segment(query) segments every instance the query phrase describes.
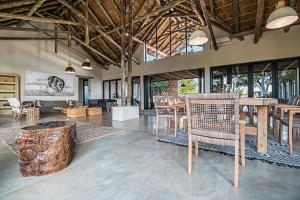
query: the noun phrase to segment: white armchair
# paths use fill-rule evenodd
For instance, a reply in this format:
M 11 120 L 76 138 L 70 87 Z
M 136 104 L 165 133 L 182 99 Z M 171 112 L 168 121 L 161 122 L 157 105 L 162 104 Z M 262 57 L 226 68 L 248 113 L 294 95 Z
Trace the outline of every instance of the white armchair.
M 28 109 L 27 109 L 23 106 L 21 105 L 20 101 L 16 98 L 9 98 L 7 99 L 10 106 L 12 108 L 13 116 L 15 119 L 16 117 L 20 118 L 20 115 L 24 114 L 26 115 L 28 111 Z

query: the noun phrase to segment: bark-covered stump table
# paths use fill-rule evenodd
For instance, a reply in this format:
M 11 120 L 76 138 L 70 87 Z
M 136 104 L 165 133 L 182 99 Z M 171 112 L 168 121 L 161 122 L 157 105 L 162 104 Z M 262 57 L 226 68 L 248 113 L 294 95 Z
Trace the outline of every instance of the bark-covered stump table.
M 71 161 L 74 155 L 76 134 L 76 122 L 56 121 L 51 122 L 40 123 L 33 126 L 29 126 L 21 128 L 18 134 L 16 142 L 17 146 L 18 159 L 20 168 L 20 172 L 22 176 L 40 176 L 49 174 L 60 171 L 66 167 Z

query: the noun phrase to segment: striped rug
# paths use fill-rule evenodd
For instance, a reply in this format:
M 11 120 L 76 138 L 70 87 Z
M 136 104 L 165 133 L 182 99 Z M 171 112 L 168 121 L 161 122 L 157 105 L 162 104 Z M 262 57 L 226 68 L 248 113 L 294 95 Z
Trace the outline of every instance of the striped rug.
M 122 129 L 114 128 L 115 127 L 101 126 L 97 125 L 83 122 L 76 122 L 77 142 L 77 144 L 81 144 L 95 140 L 101 138 L 114 134 L 122 132 Z M 15 153 L 16 153 L 16 137 L 21 127 L 14 127 L 10 128 L 0 128 L 0 141 L 8 147 Z
M 256 151 L 257 147 L 256 136 L 246 136 L 246 158 L 250 160 L 259 160 L 266 163 L 272 164 L 276 164 L 282 166 L 300 169 L 300 156 L 296 154 L 289 155 L 288 150 L 288 145 L 286 144 L 281 145 L 279 142 L 274 139 L 273 135 L 269 134 L 268 137 L 268 149 L 267 153 L 259 153 Z M 177 145 L 187 147 L 188 145 L 188 141 L 187 134 L 182 130 L 180 130 L 177 135 L 177 137 L 174 136 L 174 134 L 170 135 L 162 136 L 158 139 L 158 141 Z M 234 148 L 230 146 L 225 146 L 202 143 L 199 145 L 199 149 L 206 151 L 210 151 L 232 156 L 234 155 Z

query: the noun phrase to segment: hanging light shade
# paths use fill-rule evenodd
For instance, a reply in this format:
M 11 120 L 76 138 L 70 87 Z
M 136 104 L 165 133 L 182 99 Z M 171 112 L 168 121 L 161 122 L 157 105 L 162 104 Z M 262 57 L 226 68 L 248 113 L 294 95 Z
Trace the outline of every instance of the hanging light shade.
M 72 66 L 71 62 L 69 62 L 67 67 L 65 69 L 65 73 L 70 73 L 71 74 L 75 73 L 75 70 Z
M 202 45 L 206 43 L 207 41 L 208 43 L 208 38 L 206 34 L 203 30 L 197 30 L 195 31 L 190 35 L 188 44 L 192 46 Z
M 293 8 L 285 6 L 285 1 L 279 1 L 276 6 L 276 10 L 272 12 L 268 18 L 266 26 L 266 28 L 271 29 L 276 29 L 284 27 L 292 24 L 296 21 L 297 21 L 299 17 L 298 17 L 297 13 Z
M 71 41 L 71 37 L 72 36 L 68 35 L 68 56 L 69 60 L 68 65 L 65 69 L 65 73 L 67 73 L 71 74 L 75 73 L 75 70 L 72 65 L 70 59 L 70 51 Z
M 81 69 L 82 68 L 83 69 L 92 70 L 93 68 L 89 60 L 90 59 L 86 59 L 86 61 L 82 63 Z

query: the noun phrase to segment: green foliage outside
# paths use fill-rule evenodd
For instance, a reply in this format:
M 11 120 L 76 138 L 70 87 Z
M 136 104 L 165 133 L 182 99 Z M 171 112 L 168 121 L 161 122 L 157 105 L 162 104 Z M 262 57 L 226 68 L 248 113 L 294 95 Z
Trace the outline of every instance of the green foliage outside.
M 158 82 L 153 82 L 152 86 L 154 95 L 164 95 L 164 94 L 167 90 L 169 86 L 168 81 L 156 81 Z
M 196 93 L 198 92 L 197 87 L 197 85 L 198 83 L 192 79 L 184 79 L 179 81 L 180 83 L 180 88 L 179 92 L 181 96 L 182 95 L 190 93 Z

